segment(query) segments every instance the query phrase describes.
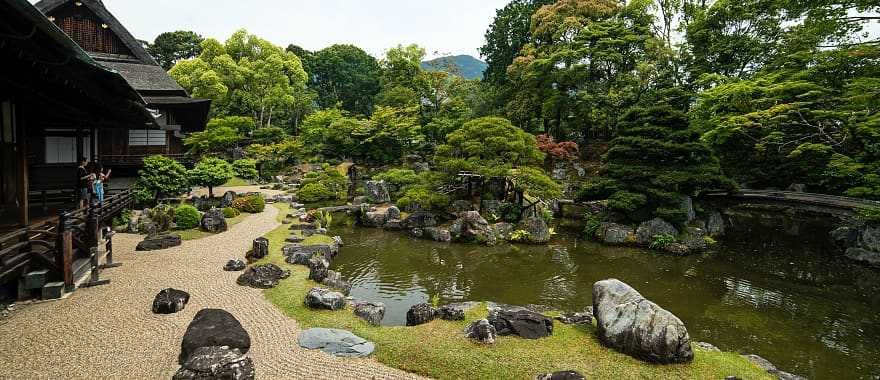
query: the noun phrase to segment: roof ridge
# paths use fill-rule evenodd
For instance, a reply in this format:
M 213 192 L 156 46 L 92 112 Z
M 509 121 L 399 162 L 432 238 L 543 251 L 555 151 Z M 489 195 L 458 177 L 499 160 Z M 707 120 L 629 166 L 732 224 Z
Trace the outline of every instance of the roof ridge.
M 145 64 L 159 66 L 158 62 L 146 51 L 142 45 L 128 30 L 106 7 L 101 0 L 77 0 L 87 7 L 106 23 L 109 27 L 142 63 Z M 42 0 L 33 5 L 38 9 L 45 14 L 49 13 L 61 6 L 70 2 L 72 0 Z

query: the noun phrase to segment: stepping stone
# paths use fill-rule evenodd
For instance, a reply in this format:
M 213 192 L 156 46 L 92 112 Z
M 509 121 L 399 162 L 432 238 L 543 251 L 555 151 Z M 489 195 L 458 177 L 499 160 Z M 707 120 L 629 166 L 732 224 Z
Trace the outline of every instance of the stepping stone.
M 298 342 L 301 347 L 308 349 L 319 349 L 334 356 L 345 357 L 365 357 L 370 355 L 375 349 L 375 344 L 344 330 L 336 329 L 318 328 L 314 328 L 303 331 L 298 338 Z

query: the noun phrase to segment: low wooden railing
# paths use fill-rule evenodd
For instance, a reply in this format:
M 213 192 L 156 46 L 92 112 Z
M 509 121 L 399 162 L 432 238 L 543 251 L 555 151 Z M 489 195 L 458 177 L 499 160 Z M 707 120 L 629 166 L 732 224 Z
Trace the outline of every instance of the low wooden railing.
M 176 160 L 177 161 L 184 164 L 188 164 L 194 162 L 191 158 L 184 154 L 160 154 L 141 154 L 119 155 L 101 155 L 98 160 L 103 166 L 138 166 L 142 165 L 145 158 L 155 155 L 159 155 Z
M 104 239 L 103 226 L 110 224 L 113 217 L 134 203 L 134 190 L 126 190 L 108 197 L 103 203 L 93 201 L 87 206 L 69 211 L 61 211 L 57 219 L 45 223 L 41 225 L 22 228 L 0 236 L 0 284 L 20 274 L 31 265 L 48 268 L 54 277 L 63 281 L 68 292 L 74 289 L 75 283 L 73 263 L 78 258 L 91 258 L 92 279 L 85 285 L 105 283 L 97 279 L 100 269 L 112 265 L 112 245 L 108 242 L 106 250 L 99 250 L 98 246 Z M 108 265 L 99 265 L 99 251 L 106 260 Z

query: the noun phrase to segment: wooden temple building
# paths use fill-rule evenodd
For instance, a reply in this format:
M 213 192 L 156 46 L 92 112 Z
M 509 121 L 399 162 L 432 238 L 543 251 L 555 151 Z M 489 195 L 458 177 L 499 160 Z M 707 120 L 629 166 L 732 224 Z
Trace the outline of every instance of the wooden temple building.
M 191 100 L 104 7 L 100 1 L 42 1 L 33 6 L 26 0 L 0 0 L 0 298 L 11 295 L 55 298 L 83 283 L 96 285 L 99 271 L 105 265 L 98 262 L 113 251 L 103 227 L 133 201 L 131 190 L 110 194 L 103 204 L 93 203 L 80 209 L 68 197 L 54 210 L 33 206 L 41 192 L 71 190 L 75 187 L 77 158 L 83 156 L 106 166 L 137 166 L 145 154 L 182 154 L 180 139 L 186 132 L 204 128 L 210 101 Z

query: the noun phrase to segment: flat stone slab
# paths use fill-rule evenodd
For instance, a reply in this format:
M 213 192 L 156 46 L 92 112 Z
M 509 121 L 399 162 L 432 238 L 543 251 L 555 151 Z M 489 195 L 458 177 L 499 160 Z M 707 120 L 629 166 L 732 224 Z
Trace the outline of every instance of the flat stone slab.
M 323 328 L 314 328 L 303 331 L 298 338 L 298 342 L 301 347 L 308 349 L 319 349 L 334 356 L 345 357 L 365 357 L 370 355 L 375 349 L 375 344 L 344 330 Z

